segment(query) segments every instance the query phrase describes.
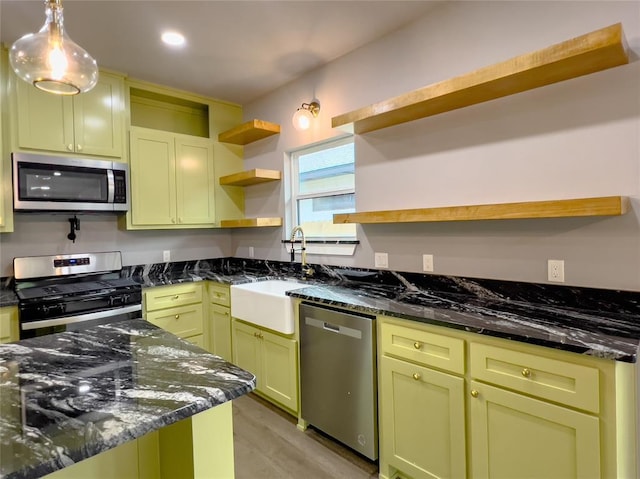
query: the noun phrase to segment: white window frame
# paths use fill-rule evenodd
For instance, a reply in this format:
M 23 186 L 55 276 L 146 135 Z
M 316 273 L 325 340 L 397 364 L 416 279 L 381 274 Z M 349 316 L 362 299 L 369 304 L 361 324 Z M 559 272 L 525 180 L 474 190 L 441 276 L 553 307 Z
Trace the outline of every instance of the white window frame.
M 299 194 L 299 166 L 298 157 L 305 155 L 353 143 L 355 150 L 355 140 L 352 134 L 338 138 L 334 138 L 288 151 L 289 191 L 289 197 L 286 206 L 287 213 L 285 222 L 286 226 L 283 241 L 289 241 L 292 228 L 299 223 L 298 216 L 298 201 L 301 200 L 325 197 L 344 194 L 355 194 L 355 187 L 339 189 L 310 194 Z M 326 241 L 327 244 L 307 243 L 307 254 L 346 255 L 353 255 L 357 242 L 357 233 L 352 237 L 320 238 L 307 238 L 307 240 Z M 285 249 L 290 250 L 290 245 L 285 243 Z

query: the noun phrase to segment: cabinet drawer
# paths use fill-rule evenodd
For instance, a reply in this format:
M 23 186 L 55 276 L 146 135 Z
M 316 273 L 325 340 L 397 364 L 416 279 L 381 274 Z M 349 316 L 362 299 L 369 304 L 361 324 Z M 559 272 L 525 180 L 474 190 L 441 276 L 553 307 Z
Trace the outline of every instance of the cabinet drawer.
M 473 378 L 498 385 L 534 396 L 595 413 L 599 413 L 599 371 L 596 367 L 585 366 L 547 357 L 481 344 L 472 343 L 470 348 L 471 374 Z
M 209 294 L 209 298 L 210 302 L 224 306 L 230 307 L 230 290 L 229 285 L 220 283 L 213 282 L 209 282 L 208 285 Z
M 150 322 L 182 338 L 203 334 L 203 312 L 201 304 L 184 306 L 146 313 L 146 319 Z
M 465 369 L 464 360 L 464 340 L 437 334 L 427 331 L 393 324 L 381 323 L 381 343 L 383 353 L 412 361 L 417 363 L 460 374 L 464 374 Z
M 183 284 L 151 288 L 145 291 L 145 310 L 148 312 L 170 307 L 180 306 L 188 304 L 202 303 L 202 285 L 198 283 Z

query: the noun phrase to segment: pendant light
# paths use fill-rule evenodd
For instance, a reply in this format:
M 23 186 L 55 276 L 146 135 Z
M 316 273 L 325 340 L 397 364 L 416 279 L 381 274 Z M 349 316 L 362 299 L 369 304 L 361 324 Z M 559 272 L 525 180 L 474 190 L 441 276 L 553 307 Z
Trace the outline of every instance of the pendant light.
M 62 95 L 73 95 L 91 90 L 98 81 L 98 69 L 96 61 L 82 48 L 75 43 L 64 31 L 62 0 L 45 0 L 46 10 L 46 20 L 39 32 L 28 34 L 17 40 L 12 46 L 9 53 L 10 64 L 17 76 L 23 80 L 46 92 Z

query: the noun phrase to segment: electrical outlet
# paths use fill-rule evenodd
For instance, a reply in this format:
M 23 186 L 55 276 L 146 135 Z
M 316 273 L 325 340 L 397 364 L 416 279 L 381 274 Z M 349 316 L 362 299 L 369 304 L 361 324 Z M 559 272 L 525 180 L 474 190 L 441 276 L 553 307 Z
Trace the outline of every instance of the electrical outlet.
M 374 257 L 375 267 L 380 268 L 388 268 L 388 254 L 386 253 L 376 253 L 378 252 L 374 253 Z
M 249 246 L 248 248 L 248 252 L 249 258 L 254 258 L 255 252 L 254 253 L 254 248 L 253 246 Z
M 434 270 L 434 259 L 432 254 L 423 254 L 423 271 L 426 272 L 433 272 Z
M 565 282 L 564 271 L 564 260 L 548 260 L 548 281 L 555 282 Z
M 168 263 L 166 262 L 170 262 L 170 250 L 164 250 L 163 253 L 163 262 Z

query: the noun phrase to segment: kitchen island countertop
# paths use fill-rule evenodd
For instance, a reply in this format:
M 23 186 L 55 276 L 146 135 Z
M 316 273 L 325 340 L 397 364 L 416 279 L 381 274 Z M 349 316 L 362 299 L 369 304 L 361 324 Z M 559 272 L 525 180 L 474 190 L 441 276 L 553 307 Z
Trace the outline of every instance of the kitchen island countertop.
M 255 376 L 143 320 L 130 320 L 80 331 L 66 332 L 0 345 L 0 476 L 7 479 L 39 477 L 62 468 L 224 403 L 249 392 L 255 388 Z

